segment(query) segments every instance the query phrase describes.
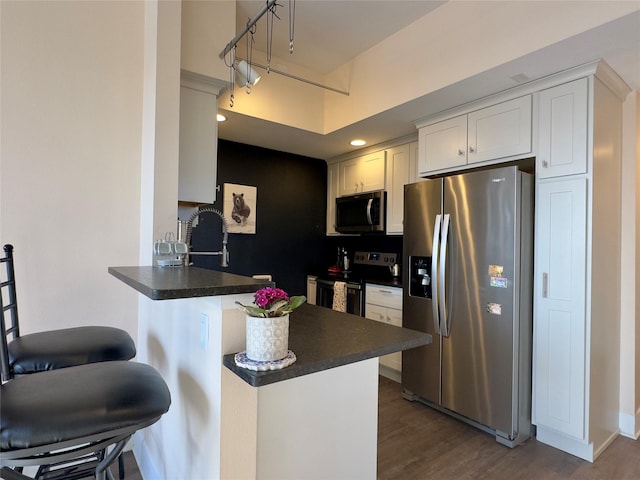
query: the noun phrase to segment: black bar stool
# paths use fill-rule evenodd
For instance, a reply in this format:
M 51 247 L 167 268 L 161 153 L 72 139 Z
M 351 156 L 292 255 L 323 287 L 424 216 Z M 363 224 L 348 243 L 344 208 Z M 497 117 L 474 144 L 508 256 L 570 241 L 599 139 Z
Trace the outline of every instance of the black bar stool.
M 0 277 L 0 304 L 2 312 L 2 334 L 8 342 L 8 356 L 0 360 L 8 364 L 2 366 L 2 381 L 10 380 L 15 375 L 22 375 L 93 363 L 120 360 L 131 360 L 136 354 L 135 342 L 126 331 L 114 327 L 96 326 L 87 326 L 47 331 L 21 335 L 19 324 L 13 251 L 14 247 L 8 244 L 3 247 L 5 255 L 0 261 L 5 267 Z M 124 478 L 124 467 L 123 458 L 119 457 L 120 479 Z
M 11 336 L 11 340 L 8 344 L 8 365 L 3 366 L 3 380 L 7 380 L 14 375 L 21 375 L 91 363 L 118 360 L 131 360 L 136 354 L 135 343 L 126 331 L 117 328 L 100 326 L 91 326 L 61 329 L 20 335 L 13 253 L 13 245 L 4 245 L 5 255 L 0 261 L 5 266 L 4 277 L 0 283 L 0 293 L 2 297 L 2 322 L 4 326 L 3 336 Z
M 71 480 L 94 476 L 98 480 L 113 478 L 108 468 L 120 455 L 126 443 L 135 432 L 156 422 L 169 408 L 171 401 L 169 390 L 161 376 L 151 366 L 129 361 L 113 361 L 96 363 L 36 373 L 14 378 L 0 385 L 0 477 L 9 480 L 35 479 L 40 480 Z M 22 469 L 29 466 L 39 466 L 33 478 L 25 476 Z M 7 357 L 6 338 L 3 334 L 0 344 L 3 358 Z

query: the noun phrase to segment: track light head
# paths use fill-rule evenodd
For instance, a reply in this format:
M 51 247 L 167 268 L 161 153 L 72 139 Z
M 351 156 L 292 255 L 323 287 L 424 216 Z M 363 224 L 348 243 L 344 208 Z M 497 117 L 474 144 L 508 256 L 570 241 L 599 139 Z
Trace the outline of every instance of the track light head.
M 248 86 L 253 86 L 257 84 L 261 77 L 245 60 L 242 60 L 236 65 L 235 70 L 236 70 L 235 79 L 238 86 L 243 87 Z

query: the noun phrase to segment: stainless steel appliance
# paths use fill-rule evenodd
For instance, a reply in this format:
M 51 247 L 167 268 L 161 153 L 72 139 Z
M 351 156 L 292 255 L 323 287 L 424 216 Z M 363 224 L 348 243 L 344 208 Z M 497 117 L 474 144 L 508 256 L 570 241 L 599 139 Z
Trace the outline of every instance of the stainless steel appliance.
M 346 313 L 349 313 L 362 316 L 364 314 L 363 305 L 363 288 L 359 282 L 352 282 L 346 279 Z M 334 295 L 334 284 L 336 280 L 318 278 L 316 281 L 316 305 L 332 308 Z
M 336 198 L 336 231 L 343 233 L 360 233 L 381 232 L 385 232 L 386 206 L 386 191 L 375 191 L 371 192 L 346 196 Z
M 398 256 L 394 253 L 366 252 L 358 251 L 354 254 L 352 270 L 330 270 L 323 272 L 315 272 L 308 277 L 308 285 L 315 280 L 315 304 L 329 308 L 333 307 L 335 281 L 341 281 L 346 283 L 346 313 L 364 316 L 364 308 L 365 282 L 372 281 L 385 284 L 394 282 L 389 271 L 397 264 Z M 342 252 L 345 250 L 340 247 L 337 251 Z
M 457 175 L 405 186 L 405 202 L 403 252 L 406 280 L 403 296 L 403 326 L 428 333 L 434 337 L 433 344 L 403 352 L 402 382 L 404 398 L 421 401 L 495 434 L 497 441 L 513 448 L 531 435 L 531 419 L 532 258 L 533 200 L 532 177 L 512 166 Z

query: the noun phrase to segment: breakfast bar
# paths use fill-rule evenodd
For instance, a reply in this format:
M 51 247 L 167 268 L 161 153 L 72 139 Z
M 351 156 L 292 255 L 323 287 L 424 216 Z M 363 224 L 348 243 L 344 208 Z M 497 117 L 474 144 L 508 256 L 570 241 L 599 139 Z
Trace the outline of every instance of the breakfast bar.
M 172 408 L 158 424 L 140 434 L 133 449 L 144 478 L 291 478 L 376 478 L 378 356 L 431 343 L 430 335 L 307 304 L 290 314 L 289 347 L 296 355 L 296 363 L 278 370 L 252 371 L 235 365 L 234 354 L 244 349 L 245 315 L 234 302 L 251 303 L 256 290 L 274 284 L 247 277 L 192 267 L 111 267 L 108 272 L 139 292 L 139 360 L 151 364 L 163 375 L 172 393 Z

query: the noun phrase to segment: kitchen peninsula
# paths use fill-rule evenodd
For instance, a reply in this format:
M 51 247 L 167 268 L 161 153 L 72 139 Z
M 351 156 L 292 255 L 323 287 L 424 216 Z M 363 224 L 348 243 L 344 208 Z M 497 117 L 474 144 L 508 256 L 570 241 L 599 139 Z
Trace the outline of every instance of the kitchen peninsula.
M 281 370 L 255 372 L 236 367 L 233 354 L 244 349 L 245 315 L 234 302 L 250 303 L 256 290 L 272 283 L 232 274 L 190 267 L 111 267 L 108 272 L 139 292 L 138 360 L 151 364 L 163 375 L 172 393 L 172 407 L 158 424 L 140 433 L 133 448 L 144 478 L 279 478 L 376 478 L 378 356 L 424 345 L 432 341 L 429 335 L 310 305 L 304 305 L 291 314 L 289 348 L 296 354 L 297 362 Z

